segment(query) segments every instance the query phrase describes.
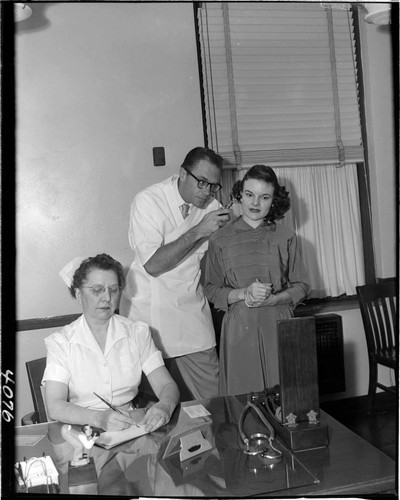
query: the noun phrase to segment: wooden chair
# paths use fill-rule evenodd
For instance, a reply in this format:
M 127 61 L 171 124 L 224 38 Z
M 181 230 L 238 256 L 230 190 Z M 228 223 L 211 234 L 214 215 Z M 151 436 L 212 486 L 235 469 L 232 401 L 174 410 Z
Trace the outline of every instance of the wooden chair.
M 46 365 L 46 357 L 26 362 L 27 373 L 34 407 L 34 411 L 22 418 L 21 424 L 24 425 L 47 422 L 48 418 L 41 388 L 41 382 Z
M 378 283 L 361 286 L 356 287 L 360 309 L 366 337 L 370 371 L 369 379 L 368 402 L 368 409 L 370 413 L 373 408 L 376 390 L 378 388 L 396 395 L 398 391 L 397 380 L 398 340 L 397 307 L 397 293 L 396 278 L 382 280 Z M 396 387 L 392 387 L 386 386 L 378 381 L 378 365 L 382 365 L 395 370 Z

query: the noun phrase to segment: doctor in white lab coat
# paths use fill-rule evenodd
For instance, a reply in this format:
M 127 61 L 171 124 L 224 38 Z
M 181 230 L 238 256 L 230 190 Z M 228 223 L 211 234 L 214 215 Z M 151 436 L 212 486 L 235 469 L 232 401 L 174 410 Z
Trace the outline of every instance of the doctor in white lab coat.
M 147 322 L 151 326 L 154 343 L 162 352 L 167 366 L 178 383 L 182 399 L 200 399 L 218 396 L 218 378 L 219 372 L 215 336 L 210 309 L 200 282 L 201 271 L 200 264 L 208 245 L 209 236 L 229 221 L 232 214 L 214 198 L 214 194 L 221 188 L 220 181 L 222 158 L 209 148 L 197 147 L 189 152 L 180 168 L 179 173 L 138 193 L 131 206 L 129 240 L 134 253 L 133 261 L 127 277 L 127 284 L 120 301 L 120 314 Z

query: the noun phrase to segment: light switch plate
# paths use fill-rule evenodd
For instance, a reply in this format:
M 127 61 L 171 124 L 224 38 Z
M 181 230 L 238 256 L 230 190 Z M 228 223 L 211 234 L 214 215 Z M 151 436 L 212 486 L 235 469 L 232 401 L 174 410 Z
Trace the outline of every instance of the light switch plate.
M 165 161 L 165 151 L 164 147 L 154 147 L 153 150 L 153 160 L 154 166 L 165 166 L 166 162 Z

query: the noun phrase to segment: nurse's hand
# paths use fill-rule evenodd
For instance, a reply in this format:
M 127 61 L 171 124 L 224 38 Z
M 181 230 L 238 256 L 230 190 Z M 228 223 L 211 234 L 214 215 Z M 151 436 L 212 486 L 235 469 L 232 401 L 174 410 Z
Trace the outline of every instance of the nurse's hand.
M 126 429 L 132 426 L 135 422 L 128 412 L 121 410 L 123 412 L 121 413 L 111 410 L 98 411 L 98 422 L 96 426 L 106 431 L 117 431 Z
M 172 408 L 170 403 L 166 403 L 159 401 L 149 408 L 145 414 L 143 418 L 139 423 L 139 425 L 144 425 L 147 432 L 151 432 L 163 426 L 168 423 L 170 419 L 173 412 L 174 406 Z

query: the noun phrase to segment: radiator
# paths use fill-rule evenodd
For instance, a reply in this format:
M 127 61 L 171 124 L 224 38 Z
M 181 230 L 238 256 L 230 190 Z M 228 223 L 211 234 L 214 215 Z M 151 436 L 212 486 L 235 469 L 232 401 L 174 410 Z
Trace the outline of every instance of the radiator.
M 317 358 L 318 370 L 319 392 L 320 396 L 333 393 L 342 392 L 346 390 L 345 381 L 344 356 L 342 320 L 341 316 L 336 314 L 314 315 L 316 330 Z
M 346 391 L 345 382 L 344 357 L 342 319 L 340 315 L 334 314 L 322 314 L 314 316 L 316 324 L 317 364 L 318 368 L 319 392 L 319 396 L 340 392 Z M 211 307 L 217 342 L 217 349 L 219 349 L 219 343 L 221 326 L 224 312 Z

